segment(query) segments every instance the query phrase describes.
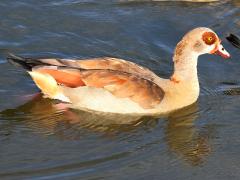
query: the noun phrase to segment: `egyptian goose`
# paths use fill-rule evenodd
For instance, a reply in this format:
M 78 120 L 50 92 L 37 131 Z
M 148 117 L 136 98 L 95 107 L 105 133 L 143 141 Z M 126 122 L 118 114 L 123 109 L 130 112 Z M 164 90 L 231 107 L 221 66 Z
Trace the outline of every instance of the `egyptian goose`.
M 174 71 L 170 79 L 164 79 L 159 77 L 154 73 L 148 69 L 131 62 L 120 59 L 107 57 L 81 60 L 59 59 L 36 59 L 20 57 L 10 54 L 7 59 L 13 64 L 23 66 L 31 76 L 33 80 L 43 93 L 47 97 L 60 100 L 69 103 L 72 108 L 102 112 L 107 113 L 111 113 L 151 115 L 163 114 L 189 105 L 195 102 L 199 95 L 199 85 L 197 71 L 197 64 L 198 56 L 204 54 L 217 54 L 225 58 L 229 58 L 230 54 L 224 49 L 219 38 L 215 32 L 208 28 L 203 27 L 199 27 L 188 32 L 177 45 L 173 56 L 174 66 Z

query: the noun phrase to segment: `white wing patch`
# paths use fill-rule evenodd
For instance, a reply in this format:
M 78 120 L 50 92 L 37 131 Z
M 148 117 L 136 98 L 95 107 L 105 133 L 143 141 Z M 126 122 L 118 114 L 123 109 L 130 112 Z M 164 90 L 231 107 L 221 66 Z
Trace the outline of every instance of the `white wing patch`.
M 28 72 L 34 81 L 35 83 L 38 87 L 42 91 L 45 96 L 53 99 L 57 99 L 66 102 L 70 102 L 69 98 L 68 98 L 63 94 L 61 89 L 58 87 L 60 87 L 52 76 L 47 74 L 40 73 L 35 71 L 30 71 L 32 72 Z

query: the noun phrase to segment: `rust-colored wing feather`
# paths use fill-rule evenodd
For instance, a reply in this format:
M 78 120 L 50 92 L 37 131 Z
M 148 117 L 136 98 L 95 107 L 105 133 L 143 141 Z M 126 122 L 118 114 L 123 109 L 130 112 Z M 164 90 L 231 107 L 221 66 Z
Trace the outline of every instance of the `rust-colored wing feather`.
M 81 77 L 81 73 L 80 75 L 79 71 L 73 70 L 64 71 L 60 71 L 56 68 L 53 69 L 49 68 L 41 67 L 36 70 L 41 73 L 46 73 L 52 76 L 58 82 L 56 83 L 62 84 L 69 87 L 73 88 L 81 86 L 83 86 L 86 84 L 82 81 Z
M 99 70 L 93 69 L 89 70 L 79 69 L 75 69 L 60 67 L 52 66 L 52 68 L 49 66 L 41 66 L 33 70 L 41 73 L 46 73 L 50 75 L 59 83 L 69 87 L 87 86 L 92 87 L 103 88 L 110 92 L 117 97 L 122 98 L 128 98 L 137 103 L 142 107 L 148 109 L 153 108 L 160 103 L 163 98 L 164 94 L 163 90 L 157 85 L 153 82 L 147 79 L 142 78 L 133 74 L 128 73 L 114 70 L 104 69 L 97 69 Z

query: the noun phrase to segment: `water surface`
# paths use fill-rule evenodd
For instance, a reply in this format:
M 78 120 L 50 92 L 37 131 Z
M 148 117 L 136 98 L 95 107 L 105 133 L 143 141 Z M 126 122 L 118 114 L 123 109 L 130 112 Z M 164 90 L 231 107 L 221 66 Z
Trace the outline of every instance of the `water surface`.
M 117 1 L 65 0 L 51 1 L 43 0 L 39 1 L 29 0 L 1 0 L 0 5 L 0 84 L 0 179 L 130 179 L 240 179 L 240 115 L 239 111 L 240 105 L 240 70 L 240 51 L 231 46 L 224 38 L 231 32 L 240 35 L 240 1 L 221 1 L 213 3 L 201 3 L 134 1 Z M 136 119 L 128 117 L 111 117 L 64 109 L 58 102 L 43 98 L 28 75 L 22 70 L 8 64 L 5 58 L 6 52 L 13 52 L 21 55 L 37 57 L 82 58 L 105 56 L 116 57 L 132 61 L 147 67 L 156 72 L 159 76 L 168 77 L 172 71 L 172 53 L 176 44 L 187 31 L 197 26 L 206 26 L 214 29 L 222 39 L 225 47 L 231 53 L 232 57 L 228 62 L 216 56 L 205 55 L 200 58 L 198 67 L 201 92 L 198 102 L 188 107 L 171 114 L 166 117 Z

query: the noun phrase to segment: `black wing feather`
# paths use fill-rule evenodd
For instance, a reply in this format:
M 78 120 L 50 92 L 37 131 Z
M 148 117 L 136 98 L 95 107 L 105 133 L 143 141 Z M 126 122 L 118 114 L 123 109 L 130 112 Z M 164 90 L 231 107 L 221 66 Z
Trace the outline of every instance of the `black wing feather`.
M 19 56 L 9 53 L 7 57 L 7 60 L 12 64 L 19 67 L 19 66 L 29 71 L 31 71 L 33 67 L 41 65 L 50 65 L 46 63 L 45 63 L 38 59 L 27 58 Z

